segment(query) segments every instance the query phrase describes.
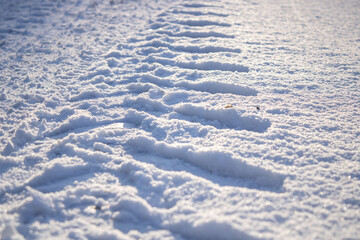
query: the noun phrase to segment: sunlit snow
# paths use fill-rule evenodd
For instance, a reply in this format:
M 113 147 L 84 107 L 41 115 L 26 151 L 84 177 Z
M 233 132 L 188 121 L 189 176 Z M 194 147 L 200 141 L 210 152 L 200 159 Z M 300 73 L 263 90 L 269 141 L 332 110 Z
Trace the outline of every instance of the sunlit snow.
M 0 239 L 205 239 L 360 239 L 360 1 L 320 0 L 221 0 L 217 1 L 185 0 L 0 0 Z

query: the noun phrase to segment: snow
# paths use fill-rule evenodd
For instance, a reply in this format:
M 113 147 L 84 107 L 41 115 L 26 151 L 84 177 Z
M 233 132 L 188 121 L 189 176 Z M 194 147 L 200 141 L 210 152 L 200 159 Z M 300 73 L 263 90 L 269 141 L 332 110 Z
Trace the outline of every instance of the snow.
M 202 106 L 198 106 L 190 104 L 181 104 L 175 108 L 174 111 L 188 116 L 192 116 L 193 118 L 197 117 L 201 119 L 200 121 L 206 124 L 206 120 L 213 121 L 217 121 L 223 124 L 225 127 L 233 129 L 244 129 L 249 131 L 264 132 L 271 126 L 270 121 L 266 119 L 260 119 L 256 116 L 242 116 L 237 110 L 233 108 L 227 109 L 225 108 L 221 109 L 217 109 L 207 108 Z
M 193 164 L 214 174 L 218 174 L 226 177 L 241 178 L 253 179 L 260 185 L 264 185 L 268 187 L 282 187 L 284 177 L 261 168 L 252 166 L 239 159 L 232 157 L 231 153 L 210 149 L 195 149 L 190 145 L 170 145 L 163 142 L 157 142 L 154 138 L 141 137 L 137 137 L 130 140 L 128 143 L 132 148 L 138 151 L 148 153 L 152 153 L 168 159 L 179 159 Z
M 218 1 L 184 0 L 126 0 L 0 1 L 0 239 L 273 239 L 359 239 L 360 231 L 360 54 L 360 1 L 259 0 L 224 0 Z

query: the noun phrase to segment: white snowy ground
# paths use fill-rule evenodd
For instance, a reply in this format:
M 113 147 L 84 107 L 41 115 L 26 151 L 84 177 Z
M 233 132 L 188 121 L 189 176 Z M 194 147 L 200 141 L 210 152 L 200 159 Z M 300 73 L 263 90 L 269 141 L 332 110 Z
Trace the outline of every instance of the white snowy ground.
M 272 0 L 228 0 L 212 1 L 182 0 L 112 0 L 108 1 L 92 0 L 0 0 L 0 227 L 0 239 L 360 239 L 360 2 L 356 0 Z

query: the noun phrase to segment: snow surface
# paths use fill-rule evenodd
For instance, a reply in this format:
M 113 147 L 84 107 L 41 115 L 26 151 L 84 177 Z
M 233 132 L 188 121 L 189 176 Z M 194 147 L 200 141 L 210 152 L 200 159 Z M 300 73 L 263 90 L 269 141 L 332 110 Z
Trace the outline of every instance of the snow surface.
M 360 239 L 360 2 L 356 0 L 272 0 L 228 0 L 212 1 L 190 0 L 0 0 L 0 239 L 273 239 Z

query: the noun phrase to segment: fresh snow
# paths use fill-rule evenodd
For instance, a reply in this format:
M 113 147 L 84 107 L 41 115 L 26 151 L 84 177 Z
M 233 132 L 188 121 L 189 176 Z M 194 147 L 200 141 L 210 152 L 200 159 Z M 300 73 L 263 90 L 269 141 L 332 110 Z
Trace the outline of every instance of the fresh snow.
M 360 239 L 360 1 L 320 0 L 222 0 L 218 1 L 184 0 L 16 0 L 0 1 L 0 239 L 250 239 Z

